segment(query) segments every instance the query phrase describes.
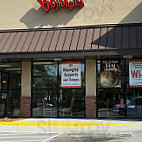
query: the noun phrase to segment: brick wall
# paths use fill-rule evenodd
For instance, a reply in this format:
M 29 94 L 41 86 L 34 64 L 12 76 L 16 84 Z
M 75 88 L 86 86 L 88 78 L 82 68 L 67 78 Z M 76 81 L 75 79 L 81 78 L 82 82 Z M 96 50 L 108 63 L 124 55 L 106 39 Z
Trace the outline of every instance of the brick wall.
M 94 96 L 87 96 L 85 97 L 86 109 L 86 118 L 96 118 L 96 97 Z
M 20 116 L 24 118 L 28 118 L 31 117 L 31 98 L 29 97 L 21 97 L 20 106 Z

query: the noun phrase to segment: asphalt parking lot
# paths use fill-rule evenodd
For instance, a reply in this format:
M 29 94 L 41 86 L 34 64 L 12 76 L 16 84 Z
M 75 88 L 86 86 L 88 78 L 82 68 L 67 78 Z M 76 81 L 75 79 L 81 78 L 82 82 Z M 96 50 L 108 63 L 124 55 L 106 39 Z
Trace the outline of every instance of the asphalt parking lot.
M 142 134 L 142 121 L 140 120 L 104 120 L 94 119 L 96 120 L 91 119 L 87 120 L 81 119 L 24 119 L 26 120 L 22 120 L 15 122 L 0 122 L 0 142 L 135 142 L 133 141 L 141 142 Z
M 119 142 L 126 140 L 127 138 L 133 136 L 129 133 L 126 133 L 122 135 L 123 134 L 115 135 L 106 134 L 96 133 L 57 133 L 53 132 L 47 133 L 43 133 L 25 132 L 14 132 L 10 131 L 12 132 L 0 132 L 0 142 Z
M 47 142 L 51 141 L 62 134 L 63 133 L 53 133 L 55 132 L 47 133 L 36 133 L 32 132 L 34 133 L 28 132 L 0 132 L 0 142 Z

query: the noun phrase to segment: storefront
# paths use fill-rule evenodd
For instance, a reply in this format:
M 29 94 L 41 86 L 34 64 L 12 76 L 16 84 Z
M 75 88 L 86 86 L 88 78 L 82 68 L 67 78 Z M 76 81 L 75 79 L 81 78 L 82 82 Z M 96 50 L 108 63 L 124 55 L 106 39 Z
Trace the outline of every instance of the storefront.
M 0 5 L 3 15 L 0 15 L 0 44 L 0 117 L 18 117 L 53 118 L 142 118 L 142 82 L 141 78 L 142 66 L 142 38 L 141 1 L 130 2 L 121 0 L 119 1 L 91 0 L 72 0 L 53 1 L 47 0 L 27 0 L 23 1 L 15 0 L 14 4 L 10 1 L 3 0 L 2 4 Z

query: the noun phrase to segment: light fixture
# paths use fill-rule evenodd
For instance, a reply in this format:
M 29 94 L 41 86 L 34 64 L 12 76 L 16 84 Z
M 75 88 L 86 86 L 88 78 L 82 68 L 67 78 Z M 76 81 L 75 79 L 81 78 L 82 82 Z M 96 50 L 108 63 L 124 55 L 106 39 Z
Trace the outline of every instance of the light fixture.
M 98 59 L 97 63 L 101 63 L 100 59 L 99 61 Z
M 50 64 L 54 64 L 51 62 L 35 62 L 32 64 L 37 65 L 43 65 Z
M 5 80 L 3 80 L 2 83 L 5 84 L 8 82 Z
M 18 70 L 18 71 L 22 69 L 20 68 L 9 68 L 4 70 L 10 71 L 17 70 Z
M 11 65 L 5 64 L 1 64 L 0 67 L 11 67 Z
M 123 58 L 125 59 L 129 59 L 133 58 L 133 55 L 124 55 Z
M 63 59 L 59 58 L 55 58 L 54 61 L 61 61 Z

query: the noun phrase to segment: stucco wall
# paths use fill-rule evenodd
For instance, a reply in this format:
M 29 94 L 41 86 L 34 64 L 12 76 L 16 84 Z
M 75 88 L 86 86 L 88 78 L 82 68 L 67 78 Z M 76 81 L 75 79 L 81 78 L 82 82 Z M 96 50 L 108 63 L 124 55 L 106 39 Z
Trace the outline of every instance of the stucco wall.
M 96 96 L 96 60 L 94 59 L 86 59 L 86 96 Z
M 21 84 L 21 97 L 31 97 L 31 60 L 29 59 L 23 59 L 22 64 L 22 69 Z
M 65 8 L 61 8 L 58 12 L 51 10 L 47 13 L 44 12 L 37 0 L 1 0 L 0 3 L 0 30 L 11 29 L 16 29 L 37 28 L 57 27 L 66 26 L 72 26 L 91 25 L 108 24 L 129 23 L 141 23 L 142 21 L 142 1 L 140 0 L 86 0 L 85 6 L 82 8 L 75 8 L 71 11 L 69 11 Z

